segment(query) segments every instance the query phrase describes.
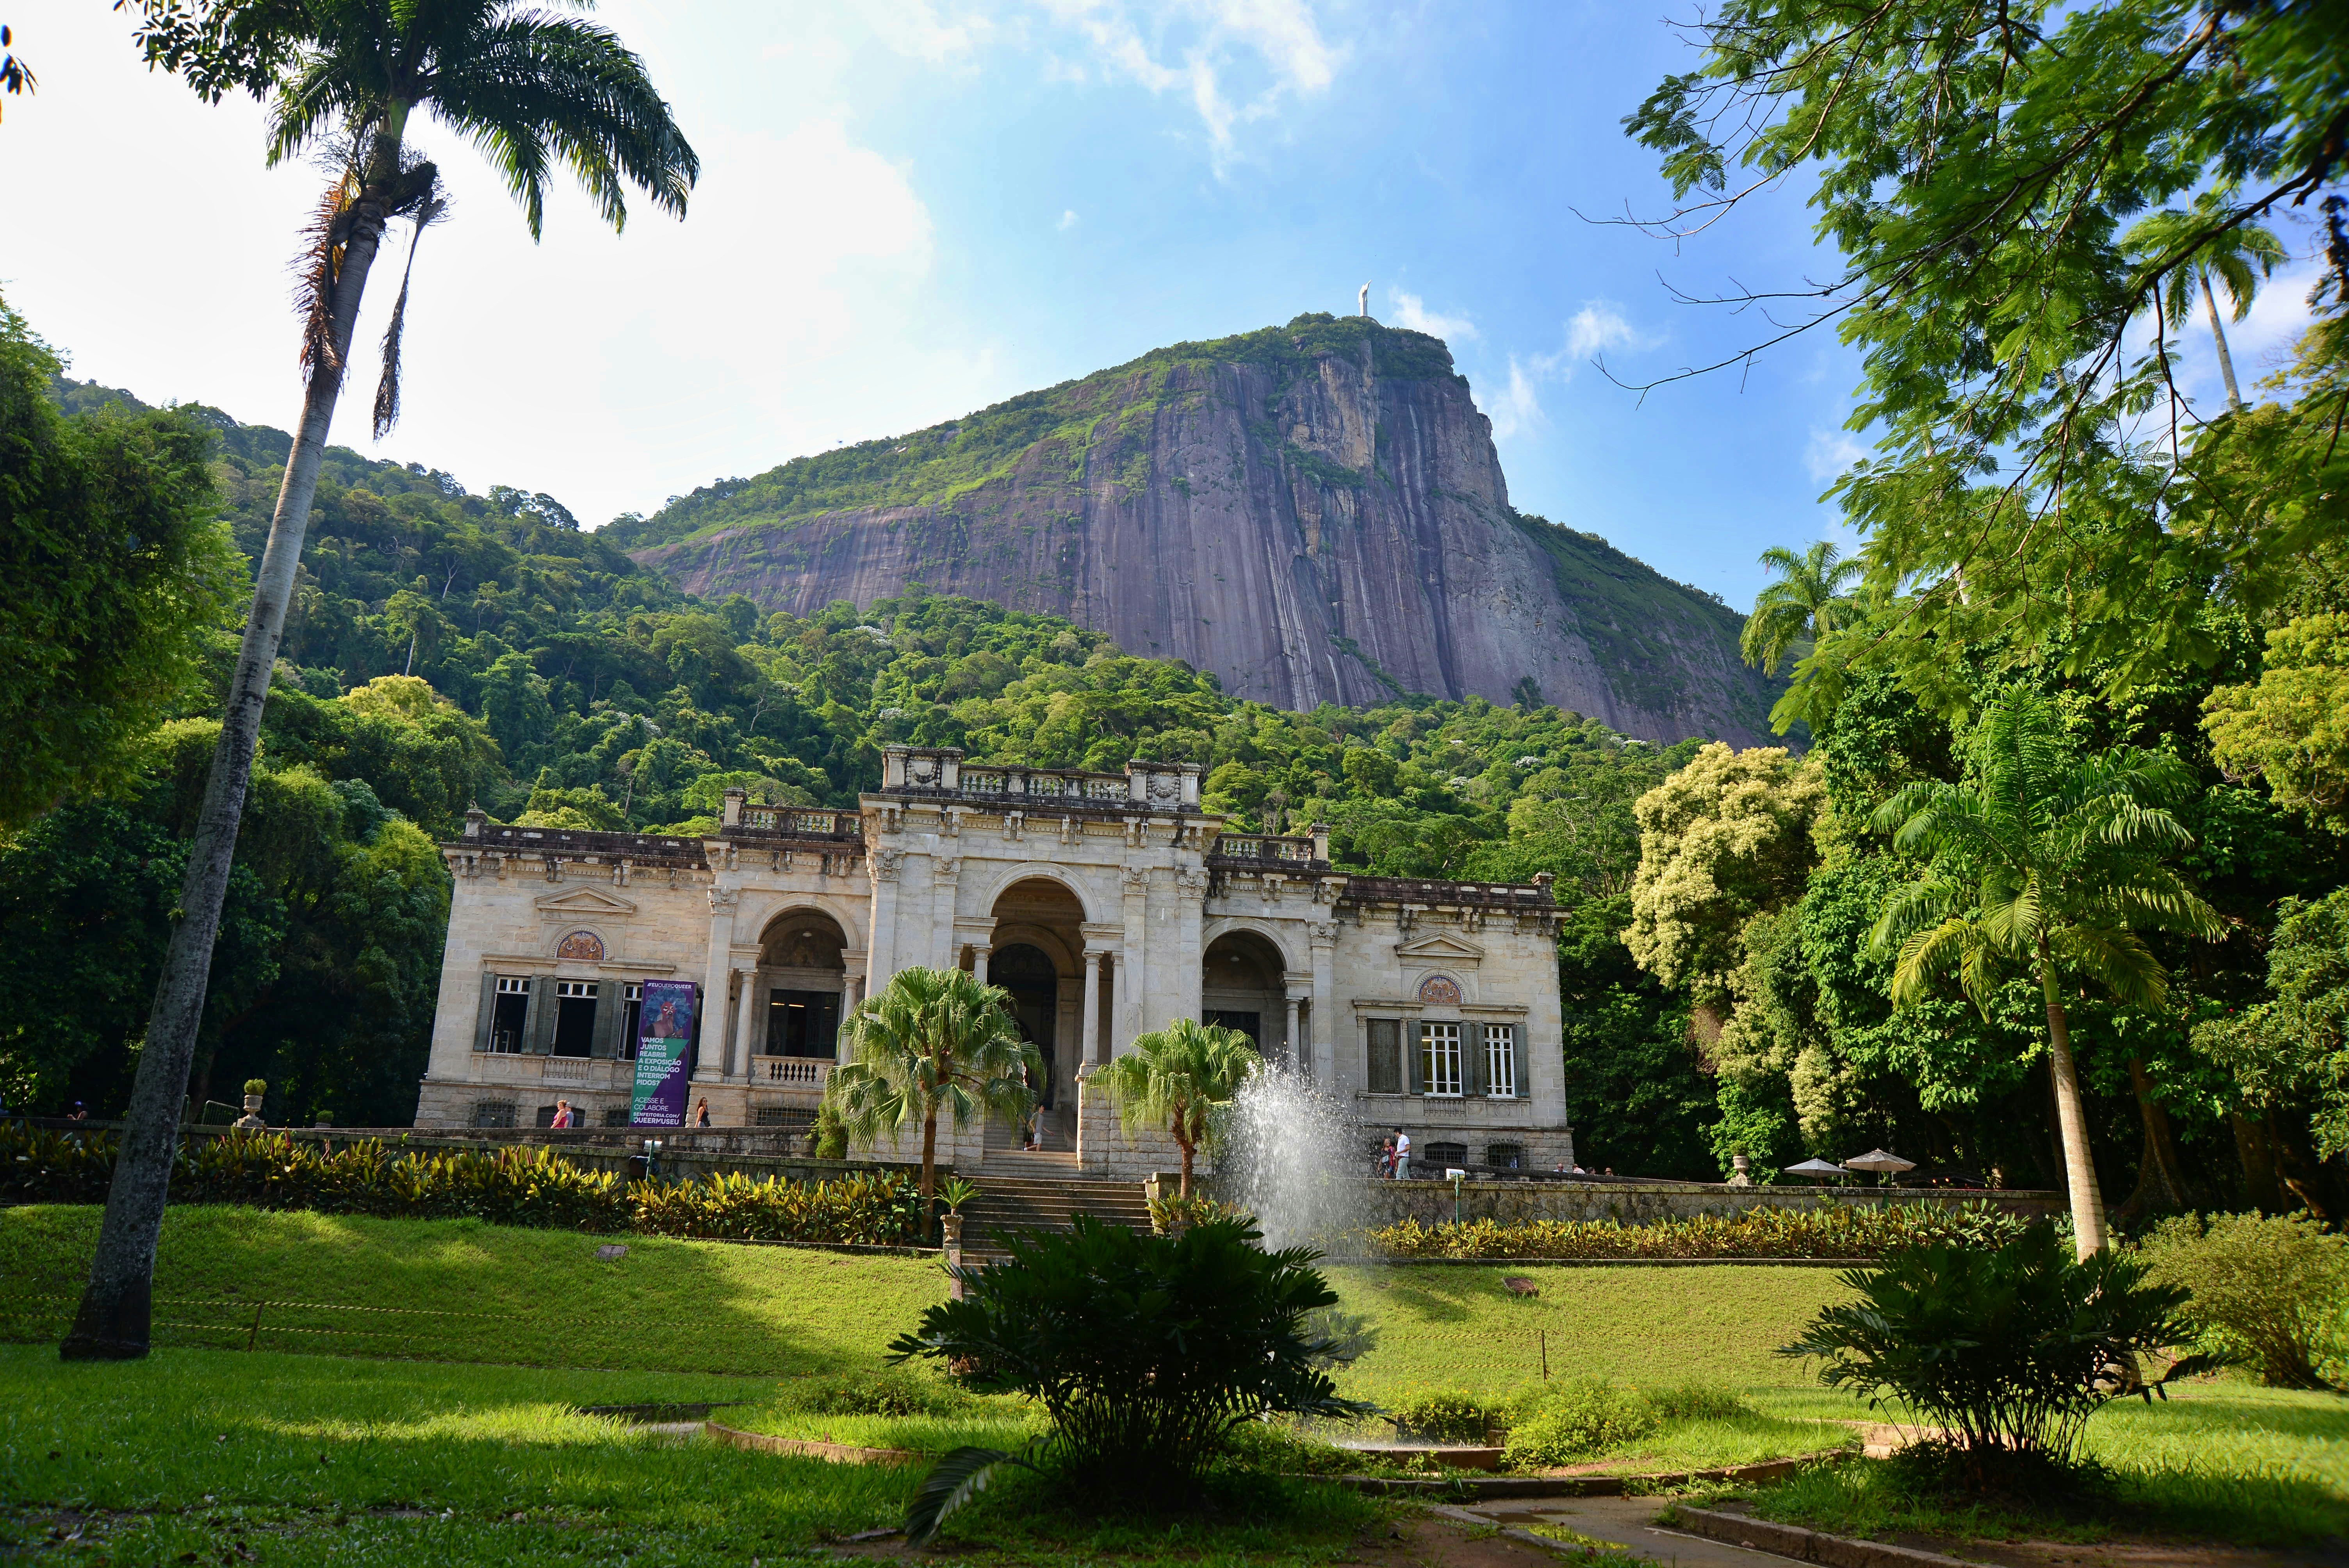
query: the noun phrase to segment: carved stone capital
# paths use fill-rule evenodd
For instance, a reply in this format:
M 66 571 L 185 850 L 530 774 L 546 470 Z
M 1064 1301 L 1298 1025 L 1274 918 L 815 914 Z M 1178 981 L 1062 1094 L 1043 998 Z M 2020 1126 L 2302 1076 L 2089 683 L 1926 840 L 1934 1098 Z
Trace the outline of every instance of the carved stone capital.
M 712 914 L 731 913 L 737 907 L 740 901 L 740 892 L 738 889 L 713 884 L 707 892 Z
M 898 880 L 905 851 L 899 849 L 882 847 L 872 850 L 869 862 L 872 878 L 877 882 L 893 882 Z

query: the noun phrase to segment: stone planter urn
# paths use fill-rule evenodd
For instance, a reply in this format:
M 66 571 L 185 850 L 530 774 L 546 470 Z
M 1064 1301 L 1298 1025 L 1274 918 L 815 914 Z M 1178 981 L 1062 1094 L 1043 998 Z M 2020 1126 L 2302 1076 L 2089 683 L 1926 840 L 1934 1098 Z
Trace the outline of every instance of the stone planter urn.
M 963 1300 L 963 1284 L 957 1271 L 960 1268 L 962 1261 L 962 1216 L 951 1212 L 940 1216 L 941 1238 L 945 1264 L 950 1274 L 950 1298 Z
M 1751 1166 L 1750 1157 L 1742 1153 L 1733 1155 L 1733 1172 L 1726 1184 L 1733 1187 L 1747 1187 L 1753 1185 L 1750 1173 Z
M 236 1129 L 245 1130 L 264 1130 L 267 1125 L 262 1115 L 263 1097 L 254 1095 L 247 1095 L 243 1098 L 245 1114 L 233 1124 Z

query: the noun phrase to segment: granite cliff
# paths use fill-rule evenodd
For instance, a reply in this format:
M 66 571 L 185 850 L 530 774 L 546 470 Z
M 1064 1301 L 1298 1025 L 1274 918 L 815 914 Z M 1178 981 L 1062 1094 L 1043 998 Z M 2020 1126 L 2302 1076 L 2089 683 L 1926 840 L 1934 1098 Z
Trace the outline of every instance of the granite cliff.
M 1714 599 L 1664 578 L 1599 539 L 1515 511 L 1485 420 L 1440 340 L 1360 318 L 1307 315 L 1278 328 L 1169 349 L 916 433 L 794 460 L 755 479 L 727 480 L 677 499 L 652 518 L 616 521 L 606 536 L 689 591 L 805 614 L 843 598 L 862 604 L 919 585 L 1074 619 L 1141 655 L 1180 658 L 1216 675 L 1234 694 L 1300 711 L 1325 701 L 1355 707 L 1409 693 L 1552 702 L 1651 740 L 1704 734 L 1747 745 L 1764 739 L 1770 693 L 1736 654 L 1740 618 Z

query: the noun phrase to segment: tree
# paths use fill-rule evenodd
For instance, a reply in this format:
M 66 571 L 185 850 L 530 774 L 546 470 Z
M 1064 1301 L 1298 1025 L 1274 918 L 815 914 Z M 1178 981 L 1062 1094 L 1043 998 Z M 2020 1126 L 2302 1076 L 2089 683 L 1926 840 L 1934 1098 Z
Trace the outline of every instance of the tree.
M 1741 634 L 1741 650 L 1746 662 L 1774 675 L 1786 652 L 1801 640 L 1817 644 L 1852 618 L 1855 606 L 1844 590 L 1864 574 L 1860 562 L 1840 560 L 1837 546 L 1819 540 L 1800 555 L 1783 546 L 1774 546 L 1761 553 L 1760 563 L 1778 573 L 1779 580 L 1763 588 Z
M 2268 631 L 2263 671 L 2256 683 L 2218 687 L 2205 699 L 2203 727 L 2210 738 L 2213 758 L 2230 778 L 2264 777 L 2276 805 L 2301 812 L 2314 823 L 2339 831 L 2349 830 L 2349 614 L 2315 613 Z
M 1181 1151 L 1180 1196 L 1189 1197 L 1195 1152 L 1204 1144 L 1214 1145 L 1216 1111 L 1229 1104 L 1242 1085 L 1264 1066 L 1262 1057 L 1247 1037 L 1233 1029 L 1180 1017 L 1164 1029 L 1138 1036 L 1132 1049 L 1098 1070 L 1093 1080 L 1118 1105 L 1123 1127 L 1129 1140 L 1144 1130 L 1165 1130 Z
M 212 435 L 183 412 L 102 407 L 67 418 L 47 397 L 61 362 L 19 315 L 0 301 L 0 567 L 11 587 L 0 604 L 0 830 L 20 827 L 69 794 L 119 781 L 134 760 L 137 742 L 199 686 L 243 573 L 232 542 L 215 516 L 217 493 L 207 466 Z
M 1909 1007 L 1928 995 L 1933 980 L 1954 968 L 1965 995 L 1989 1017 L 2002 968 L 2018 964 L 2032 976 L 2044 998 L 2050 1061 L 2077 1249 L 2083 1260 L 2104 1246 L 2106 1228 L 2064 998 L 2066 979 L 2094 984 L 2125 1005 L 2155 1006 L 2168 995 L 2167 972 L 2137 934 L 2148 928 L 2212 937 L 2221 929 L 2218 914 L 2161 861 L 2194 841 L 2164 804 L 2191 789 L 2191 775 L 2174 758 L 2129 747 L 2073 756 L 2048 698 L 2012 687 L 1987 702 L 1974 733 L 1967 782 L 1920 781 L 1899 790 L 1875 812 L 1871 824 L 1902 851 L 1929 857 L 1924 872 L 1892 893 L 1870 936 L 1875 953 L 1898 952 L 1891 987 L 1895 1006 Z
M 306 381 L 301 421 L 286 465 L 234 671 L 174 929 L 156 993 L 90 1277 L 61 1352 L 70 1359 L 143 1357 L 148 1347 L 153 1263 L 187 1077 L 203 1013 L 208 970 L 278 646 L 367 281 L 387 225 L 401 216 L 426 222 L 439 213 L 438 171 L 407 147 L 410 118 L 422 110 L 484 149 L 507 181 L 536 238 L 553 160 L 567 163 L 616 230 L 626 222 L 626 186 L 635 184 L 658 206 L 682 214 L 698 164 L 638 61 L 607 29 L 500 0 L 425 0 L 393 7 L 364 0 L 142 0 L 140 38 L 150 63 L 179 73 L 210 100 L 241 88 L 269 107 L 271 164 L 321 148 L 338 160 L 309 232 L 300 297 L 305 312 L 299 358 Z M 377 400 L 378 435 L 397 412 L 398 306 L 385 345 L 386 378 Z
M 2224 652 L 2206 624 L 2212 605 L 2257 613 L 2293 577 L 2300 554 L 2349 516 L 2337 401 L 2313 387 L 2275 419 L 2180 430 L 2167 354 L 2137 354 L 2129 327 L 2177 278 L 2278 210 L 2315 201 L 2333 218 L 2349 132 L 2349 78 L 2339 70 L 2340 16 L 2331 5 L 2137 0 L 1989 5 L 1974 0 L 1729 0 L 1684 29 L 1702 54 L 1694 69 L 1668 76 L 1625 124 L 1671 179 L 1680 208 L 1648 226 L 1672 240 L 1723 222 L 1737 205 L 1800 182 L 1843 266 L 1826 280 L 1730 292 L 1714 303 L 1760 310 L 1771 327 L 1691 375 L 1743 364 L 1785 337 L 1830 325 L 1861 354 L 1865 373 L 1848 424 L 1877 437 L 1876 454 L 1835 487 L 1847 520 L 1863 537 L 1868 584 L 1898 611 L 1835 658 L 1895 666 L 1930 690 L 1952 643 L 2005 639 L 2017 664 L 2058 641 L 2118 693 L 2179 655 L 2209 665 Z M 2216 192 L 2159 251 L 2131 262 L 2117 242 L 2128 220 L 2202 189 Z M 2349 242 L 2328 243 L 2332 321 L 2349 289 Z M 2168 430 L 2140 428 L 2143 414 L 2167 408 Z
M 2191 260 L 2170 270 L 2158 288 L 2158 310 L 2169 329 L 2181 329 L 2190 316 L 2197 289 L 2205 306 L 2230 408 L 2240 412 L 2244 407 L 2210 279 L 2215 272 L 2230 295 L 2232 320 L 2240 323 L 2249 314 L 2260 282 L 2288 258 L 2283 243 L 2268 229 L 2247 222 L 2226 228 L 2197 247 L 2190 243 L 2198 229 L 2211 229 L 2220 202 L 2216 193 L 2205 193 L 2191 211 L 2169 210 L 2142 219 L 2123 239 L 2124 251 L 2139 263 L 2157 263 L 2176 252 L 2190 253 Z
M 852 1058 L 833 1072 L 826 1096 L 854 1139 L 866 1144 L 919 1125 L 922 1138 L 920 1184 L 926 1224 L 936 1183 L 936 1149 L 939 1118 L 946 1115 L 957 1130 L 989 1114 L 1018 1122 L 1027 1116 L 1044 1070 L 1041 1054 L 1021 1034 L 1006 1006 L 1008 992 L 979 982 L 967 971 L 914 966 L 896 972 L 881 992 L 862 1003 L 847 1020 Z

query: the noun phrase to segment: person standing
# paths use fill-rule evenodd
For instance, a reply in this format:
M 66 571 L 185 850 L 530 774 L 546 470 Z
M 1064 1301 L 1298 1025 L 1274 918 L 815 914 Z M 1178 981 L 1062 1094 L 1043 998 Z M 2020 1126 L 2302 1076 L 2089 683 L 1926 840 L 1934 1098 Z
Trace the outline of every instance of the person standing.
M 1394 1174 L 1395 1141 L 1392 1136 L 1384 1140 L 1376 1164 L 1377 1173 L 1381 1178 L 1392 1180 Z
M 566 1099 L 558 1099 L 554 1112 L 549 1125 L 550 1130 L 570 1130 L 574 1125 L 574 1113 Z
M 711 1124 L 709 1104 L 706 1096 L 698 1099 L 695 1109 L 692 1124 L 696 1129 L 708 1129 Z
M 1411 1153 L 1411 1141 L 1406 1130 L 1397 1130 L 1393 1145 L 1394 1152 L 1393 1179 L 1399 1181 L 1409 1179 L 1408 1169 Z

